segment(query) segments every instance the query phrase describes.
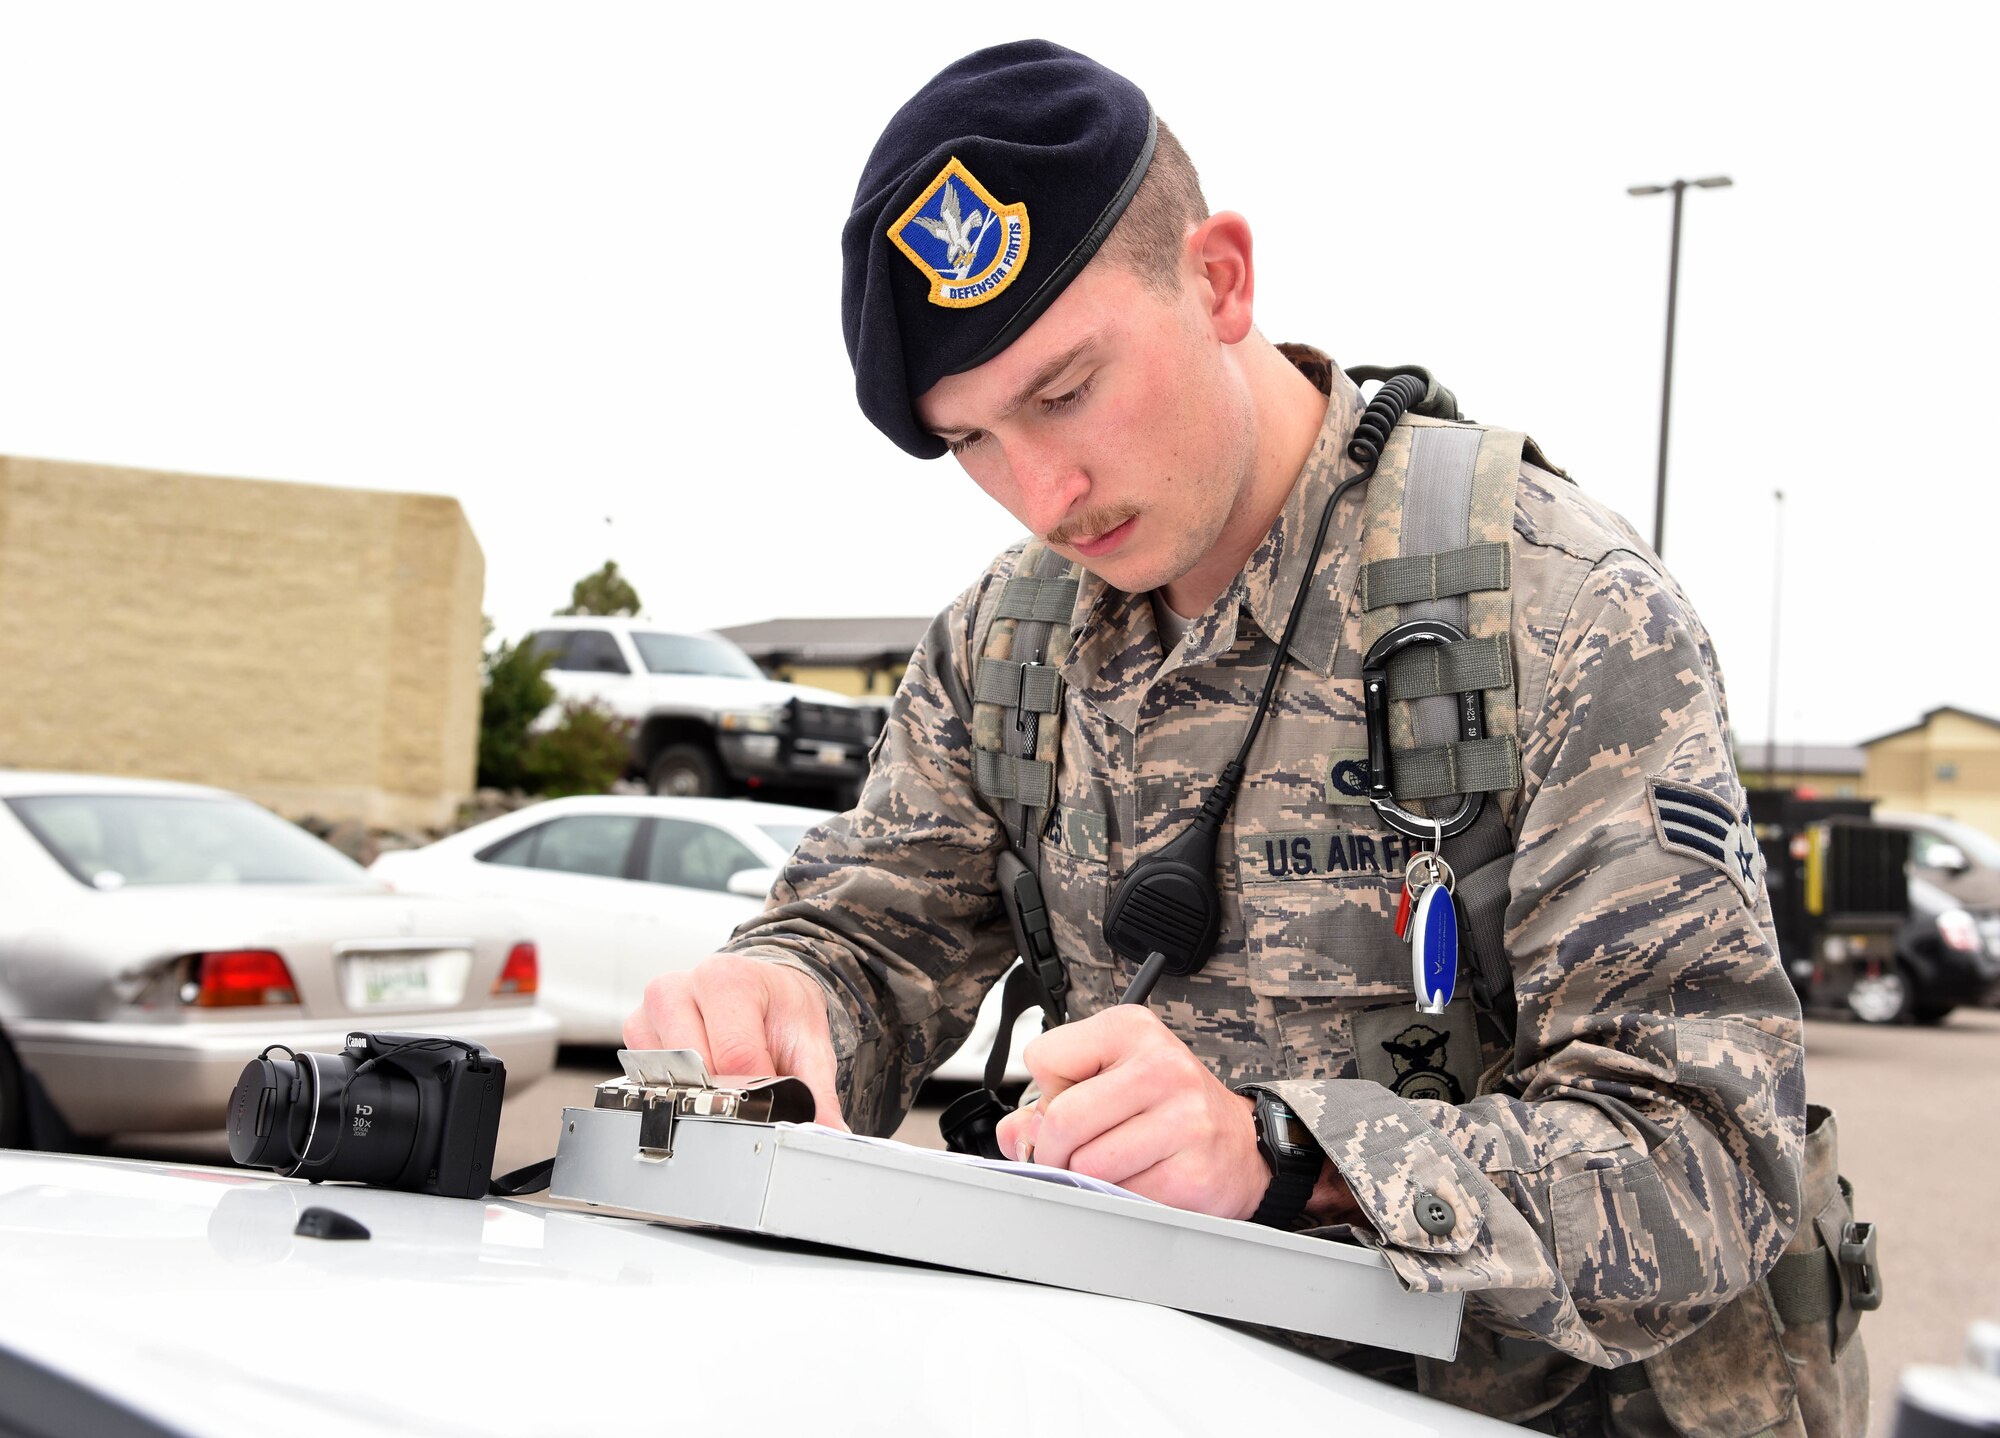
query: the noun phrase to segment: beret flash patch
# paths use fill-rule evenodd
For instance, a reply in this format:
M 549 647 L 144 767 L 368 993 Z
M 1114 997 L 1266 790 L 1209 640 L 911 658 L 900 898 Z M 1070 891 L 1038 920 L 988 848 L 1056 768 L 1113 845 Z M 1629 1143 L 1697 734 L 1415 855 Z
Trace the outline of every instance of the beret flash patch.
M 1747 811 L 1735 812 L 1728 803 L 1692 785 L 1656 778 L 1649 780 L 1649 794 L 1658 837 L 1665 848 L 1690 855 L 1724 872 L 1747 897 L 1754 900 L 1762 855 Z
M 887 236 L 930 281 L 929 302 L 951 309 L 978 306 L 1003 292 L 1019 272 L 1028 252 L 1030 233 L 1025 203 L 1001 205 L 954 156 L 945 168 L 888 229 Z

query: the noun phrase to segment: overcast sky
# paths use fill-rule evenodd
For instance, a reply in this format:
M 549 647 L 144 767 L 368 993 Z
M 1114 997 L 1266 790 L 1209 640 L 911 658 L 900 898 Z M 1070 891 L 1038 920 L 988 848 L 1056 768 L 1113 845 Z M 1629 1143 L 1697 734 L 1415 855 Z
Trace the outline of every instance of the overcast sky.
M 860 165 L 886 117 L 937 68 L 977 46 L 1037 33 L 1081 49 L 1137 80 L 1194 155 L 1213 206 L 1247 214 L 1258 240 L 1260 328 L 1357 362 L 1425 362 L 1479 419 L 1526 429 L 1588 489 L 1650 531 L 1671 201 L 1627 197 L 1628 184 L 1728 173 L 1736 187 L 1688 197 L 1665 554 L 1718 639 L 1741 743 L 1761 746 L 1770 715 L 1775 489 L 1785 490 L 1779 728 L 1783 738 L 1852 743 L 1949 703 L 1998 714 L 1995 451 L 1979 430 L 1996 390 L 1994 6 L 1513 5 L 867 6 L 0 3 L 0 453 L 447 494 L 461 500 L 487 557 L 486 608 L 509 635 L 566 601 L 573 580 L 614 556 L 661 622 L 708 627 L 780 616 L 931 613 L 1018 533 L 951 463 L 907 459 L 859 417 L 838 327 L 839 234 Z

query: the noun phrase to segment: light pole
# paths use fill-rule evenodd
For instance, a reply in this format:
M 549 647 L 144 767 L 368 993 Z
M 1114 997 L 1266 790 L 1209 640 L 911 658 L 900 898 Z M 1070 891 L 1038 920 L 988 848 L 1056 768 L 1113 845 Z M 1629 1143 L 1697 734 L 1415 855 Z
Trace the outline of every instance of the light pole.
M 1673 211 L 1666 335 L 1653 544 L 1656 554 L 1663 552 L 1666 477 L 1678 276 L 1683 197 L 1687 188 L 1718 188 L 1731 186 L 1733 182 L 1728 176 L 1712 176 L 1694 180 L 1676 179 L 1667 185 L 1637 185 L 1628 187 L 1628 195 L 1647 196 L 1671 192 L 1673 196 Z
M 1775 509 L 1775 530 L 1772 572 L 1773 595 L 1772 599 L 1769 722 L 1765 763 L 1765 788 L 1775 789 L 1780 643 L 1779 639 L 1782 589 L 1781 568 L 1785 492 L 1777 488 L 1773 493 Z

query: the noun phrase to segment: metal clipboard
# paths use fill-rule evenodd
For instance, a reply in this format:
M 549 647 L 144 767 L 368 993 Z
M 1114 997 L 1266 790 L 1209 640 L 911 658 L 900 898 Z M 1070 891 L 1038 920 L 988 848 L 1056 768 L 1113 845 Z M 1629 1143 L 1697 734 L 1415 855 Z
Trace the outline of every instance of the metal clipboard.
M 962 1164 L 918 1148 L 873 1146 L 810 1127 L 717 1116 L 685 1108 L 672 1125 L 669 1149 L 641 1147 L 642 1111 L 630 1108 L 566 1108 L 550 1195 L 632 1214 L 775 1236 L 1172 1307 L 1188 1312 L 1447 1359 L 1457 1352 L 1463 1295 L 1407 1291 L 1379 1253 L 1365 1246 L 1323 1240 Z

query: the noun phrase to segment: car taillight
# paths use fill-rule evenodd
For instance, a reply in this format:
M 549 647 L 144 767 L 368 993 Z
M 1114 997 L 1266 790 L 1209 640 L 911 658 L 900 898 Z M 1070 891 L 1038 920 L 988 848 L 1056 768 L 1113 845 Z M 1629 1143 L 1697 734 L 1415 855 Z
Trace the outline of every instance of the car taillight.
M 538 991 L 538 957 L 535 944 L 523 941 L 512 948 L 492 991 L 495 996 L 508 995 L 532 995 Z
M 198 1007 L 232 1007 L 299 1003 L 299 998 L 294 980 L 280 955 L 268 950 L 241 950 L 195 954 L 189 976 L 179 992 L 183 1002 Z

